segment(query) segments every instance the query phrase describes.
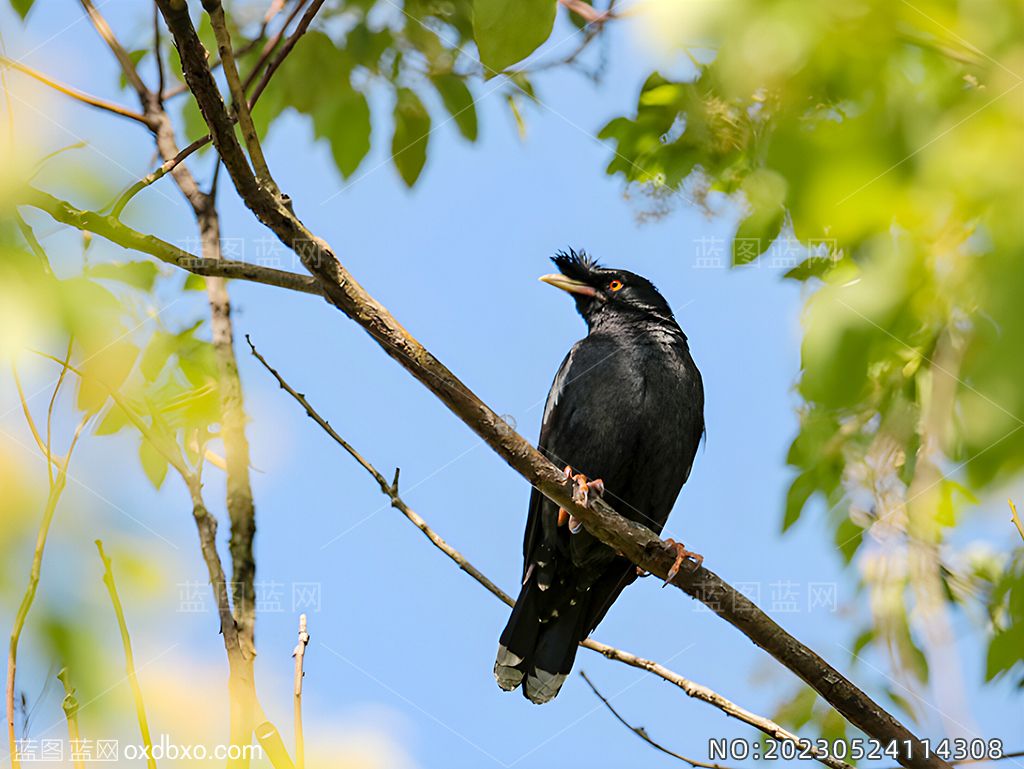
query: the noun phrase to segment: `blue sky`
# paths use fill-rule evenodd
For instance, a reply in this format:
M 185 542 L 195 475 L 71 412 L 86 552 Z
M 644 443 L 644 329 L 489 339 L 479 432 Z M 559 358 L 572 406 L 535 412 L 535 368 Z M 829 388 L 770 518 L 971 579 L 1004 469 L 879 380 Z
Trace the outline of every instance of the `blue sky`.
M 879 697 L 887 682 L 885 660 L 873 656 L 852 668 L 848 650 L 867 609 L 832 547 L 819 505 L 785 538 L 778 534 L 788 474 L 783 458 L 796 427 L 793 386 L 799 367 L 801 290 L 768 265 L 733 271 L 699 267 L 698 259 L 725 247 L 734 221 L 727 208 L 711 219 L 682 200 L 663 218 L 641 223 L 636 215 L 649 201 L 624 198 L 622 184 L 603 173 L 611 151 L 593 136 L 608 118 L 630 111 L 643 78 L 657 64 L 632 21 L 609 29 L 610 65 L 599 88 L 574 72 L 551 72 L 537 79 L 541 105 L 527 107 L 528 137 L 522 142 L 498 92 L 480 99 L 481 140 L 470 146 L 449 123 L 433 132 L 427 168 L 415 190 L 407 191 L 388 160 L 389 121 L 375 121 L 374 148 L 354 178 L 343 183 L 307 121 L 290 114 L 279 120 L 266 143 L 267 159 L 307 225 L 329 241 L 351 272 L 417 337 L 498 412 L 510 416 L 524 435 L 535 439 L 547 389 L 563 354 L 585 329 L 567 297 L 536 281 L 554 250 L 572 246 L 652 278 L 673 306 L 705 378 L 708 437 L 665 532 L 705 555 L 707 565 L 734 584 L 743 583 L 786 628 Z M 379 494 L 373 481 L 319 431 L 240 347 L 239 356 L 249 413 L 258 522 L 258 578 L 269 606 L 258 619 L 258 676 L 265 709 L 286 735 L 290 733 L 289 656 L 296 634 L 291 592 L 313 584 L 320 606 L 309 609 L 312 640 L 306 658 L 305 700 L 308 743 L 390 751 L 381 765 L 429 767 L 672 765 L 617 724 L 579 678 L 571 678 L 556 701 L 542 708 L 497 690 L 491 675 L 493 652 L 508 611 L 427 543 Z M 518 580 L 528 488 L 524 482 L 349 320 L 316 299 L 238 283 L 232 285 L 237 340 L 249 333 L 263 354 L 380 470 L 402 467 L 403 496 L 438 532 L 508 591 Z M 75 464 L 76 479 L 57 518 L 29 639 L 48 610 L 110 619 L 90 542 L 102 536 L 125 569 L 121 586 L 149 700 L 180 663 L 223 674 L 223 655 L 213 611 L 182 612 L 182 592 L 205 578 L 184 489 L 175 478 L 154 493 L 137 467 L 134 438 L 88 438 Z M 731 627 L 678 593 L 643 579 L 625 593 L 594 636 L 654 659 L 755 711 L 768 713 L 796 680 Z M 154 164 L 146 132 L 26 86 L 15 108 L 39 155 L 81 139 L 89 145 L 49 164 L 37 184 L 60 194 L 67 170 L 85 163 L 97 174 L 75 202 L 96 206 Z M 624 716 L 676 751 L 704 759 L 709 737 L 755 736 L 755 732 L 649 675 L 582 651 L 577 661 Z M 41 0 L 24 29 L 6 8 L 0 14 L 8 54 L 92 92 L 131 103 L 130 93 L 117 94 L 114 64 L 76 7 Z M 1019 702 L 1005 686 L 981 688 L 982 658 L 966 624 L 959 621 L 968 712 L 986 735 L 1010 740 L 1022 732 Z M 128 221 L 178 243 L 192 237 L 194 223 L 166 179 L 136 199 Z M 262 256 L 270 240 L 222 182 L 222 230 L 251 258 Z M 28 437 L 9 382 L 3 382 L 0 426 L 5 451 L 18 452 Z M 61 272 L 72 272 L 80 254 L 77 236 L 35 219 Z M 127 0 L 110 0 L 102 7 L 124 39 L 145 34 L 148 16 Z M 38 692 L 50 665 L 23 642 L 23 688 Z M 157 323 L 184 323 L 204 310 L 198 295 L 161 307 Z M 38 728 L 60 720 L 59 697 L 51 690 L 39 705 Z M 919 733 L 937 738 L 941 724 L 926 692 Z M 808 607 L 814 585 L 835 585 L 836 607 Z M 28 559 L 28 532 L 8 571 L 20 586 Z M 220 514 L 220 479 L 210 473 L 206 497 Z M 52 372 L 30 365 L 32 381 L 42 388 Z M 5 627 L 14 613 L 11 589 L 0 612 Z M 107 699 L 128 703 L 122 682 Z M 96 253 L 124 258 L 116 249 L 97 243 Z M 385 115 L 388 101 L 375 93 L 374 107 Z M 193 165 L 208 178 L 209 156 Z M 120 662 L 114 653 L 109 673 L 119 679 Z

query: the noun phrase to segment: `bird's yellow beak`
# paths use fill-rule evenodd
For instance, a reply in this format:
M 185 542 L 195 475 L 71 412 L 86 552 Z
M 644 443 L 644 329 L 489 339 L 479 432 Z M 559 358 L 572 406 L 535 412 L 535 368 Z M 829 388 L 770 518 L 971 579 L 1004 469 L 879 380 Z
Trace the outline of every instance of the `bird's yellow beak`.
M 539 280 L 560 289 L 573 294 L 592 297 L 596 294 L 596 290 L 584 282 L 575 280 L 557 273 L 540 276 Z

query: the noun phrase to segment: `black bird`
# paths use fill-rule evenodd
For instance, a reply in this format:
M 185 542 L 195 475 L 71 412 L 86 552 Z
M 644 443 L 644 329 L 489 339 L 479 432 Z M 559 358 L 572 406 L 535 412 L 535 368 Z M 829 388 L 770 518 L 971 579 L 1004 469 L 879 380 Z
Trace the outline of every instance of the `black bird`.
M 665 299 L 648 280 L 631 272 L 601 267 L 584 253 L 571 251 L 552 258 L 560 273 L 542 276 L 539 280 L 571 293 L 589 329 L 588 335 L 574 345 L 562 363 L 547 398 L 538 449 L 576 481 L 575 496 L 586 504 L 587 494 L 604 493 L 618 512 L 660 533 L 681 488 L 688 477 L 704 430 L 702 381 L 684 335 Z M 638 568 L 594 537 L 574 518 L 534 489 L 531 494 L 525 538 L 522 588 L 500 641 L 493 673 L 500 687 L 510 691 L 523 684 L 523 694 L 535 704 L 554 699 L 573 664 L 579 642 L 593 631 L 623 589 L 638 577 Z M 678 555 L 674 571 L 688 558 L 699 564 L 701 557 L 674 543 Z

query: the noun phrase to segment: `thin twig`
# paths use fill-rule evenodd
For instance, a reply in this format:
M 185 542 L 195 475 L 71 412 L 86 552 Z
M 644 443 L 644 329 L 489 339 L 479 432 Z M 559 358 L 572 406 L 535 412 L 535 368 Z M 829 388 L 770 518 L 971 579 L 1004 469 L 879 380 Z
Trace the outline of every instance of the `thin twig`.
M 155 93 L 158 103 L 162 105 L 165 86 L 165 72 L 161 48 L 160 19 L 159 9 L 155 2 L 153 4 L 153 52 L 156 64 L 158 79 L 158 85 Z
M 80 0 L 94 27 L 116 57 L 127 80 L 139 95 L 140 100 L 144 103 L 148 100 L 150 93 L 138 73 L 135 66 L 126 50 L 117 39 L 108 23 L 95 6 L 91 0 Z
M 294 723 L 296 747 L 295 762 L 297 769 L 304 769 L 304 739 L 302 721 L 302 688 L 304 673 L 303 668 L 305 651 L 310 639 L 310 635 L 307 631 L 307 614 L 300 614 L 299 620 L 298 641 L 293 651 L 294 665 Z
M 270 23 L 277 14 L 274 8 L 283 4 L 274 0 L 265 15 L 258 34 L 252 39 L 234 51 L 234 58 L 239 59 L 251 52 L 254 48 L 264 41 Z M 180 83 L 162 92 L 162 102 L 189 91 L 188 86 L 184 83 Z M 209 64 L 211 71 L 217 70 L 222 64 L 219 58 Z M 261 53 L 261 59 L 257 64 L 250 76 L 266 61 Z M 285 23 L 286 28 L 294 16 L 294 11 Z M 276 37 L 274 44 L 280 39 L 283 28 Z M 300 0 L 297 6 L 301 7 L 304 0 Z
M 179 151 L 176 156 L 164 161 L 161 166 L 134 183 L 121 193 L 111 208 L 111 215 L 118 219 L 132 198 L 141 191 L 172 171 L 191 155 L 212 141 L 212 135 L 207 133 Z M 287 19 L 284 25 L 266 45 L 259 59 L 243 83 L 243 88 L 247 93 L 255 78 L 266 63 L 287 27 L 295 16 L 301 10 L 304 0 L 300 0 Z M 265 83 L 248 98 L 248 105 L 250 112 L 255 106 L 266 85 Z M 242 46 L 235 54 L 237 58 L 242 55 L 265 35 L 265 25 L 259 37 L 246 46 Z M 176 94 L 169 91 L 163 98 L 167 99 Z M 181 85 L 182 91 L 187 90 L 187 86 Z M 237 116 L 232 116 L 232 120 L 237 120 Z
M 274 74 L 289 54 L 303 34 L 305 33 L 313 19 L 323 4 L 324 0 L 313 0 L 301 18 L 295 29 L 285 42 L 278 53 L 268 66 L 261 79 L 250 97 L 250 101 L 255 103 L 269 83 Z
M 1015 504 L 1012 499 L 1008 500 L 1011 511 L 1011 519 L 1023 540 L 1024 538 L 1024 526 L 1019 515 Z
M 13 378 L 15 382 L 20 404 L 25 418 L 31 434 L 36 444 L 48 465 L 54 461 L 46 442 L 44 442 L 39 432 L 34 419 L 28 406 L 28 402 L 23 389 L 16 364 L 12 360 L 11 365 Z M 52 486 L 52 472 L 50 475 Z
M 149 123 L 144 115 L 116 103 L 94 96 L 74 87 L 64 84 L 29 66 L 0 54 L 0 62 L 5 66 L 16 70 L 61 93 L 87 105 L 139 122 L 148 127 Z
M 265 44 L 255 64 L 243 81 L 243 90 L 248 94 L 256 78 L 264 68 L 280 42 L 288 28 L 301 11 L 306 0 L 298 0 L 280 28 Z M 250 110 L 255 102 L 250 97 Z
M 146 176 L 134 183 L 121 193 L 111 208 L 110 216 L 119 219 L 124 209 L 133 197 L 139 192 L 152 184 L 174 169 L 196 151 L 210 143 L 212 137 L 208 134 L 193 142 L 178 152 L 176 156 L 166 161 L 158 168 Z
M 126 673 L 131 687 L 142 740 L 146 748 L 147 766 L 151 769 L 156 769 L 156 762 L 153 756 L 153 746 L 141 688 L 136 672 L 130 636 L 121 602 L 117 591 L 112 569 L 111 559 L 105 554 L 102 541 L 97 539 L 95 543 L 104 568 L 103 581 L 107 588 L 119 627 L 125 658 Z
M 433 530 L 426 521 L 405 503 L 398 491 L 398 470 L 390 482 L 365 458 L 336 432 L 324 418 L 313 408 L 304 395 L 295 390 L 267 361 L 255 348 L 248 335 L 246 339 L 254 356 L 278 382 L 279 386 L 301 405 L 309 418 L 315 422 L 374 478 L 381 490 L 391 501 L 391 505 L 400 512 L 428 538 L 432 544 L 444 553 L 465 572 L 506 605 L 513 606 L 514 600 Z M 772 721 L 742 708 L 711 689 L 688 679 L 658 663 L 589 638 L 580 644 L 610 659 L 649 672 L 678 687 L 688 696 L 714 706 L 725 713 L 758 729 L 775 739 L 806 745 L 806 741 Z M 832 758 L 823 752 L 813 749 L 815 758 L 832 769 L 851 769 L 850 765 L 840 760 Z
M 706 762 L 684 756 L 665 747 L 651 738 L 643 727 L 635 727 L 625 720 L 596 687 L 585 672 L 581 671 L 580 675 L 594 693 L 602 702 L 617 720 L 652 747 L 663 753 L 688 764 L 695 769 L 728 769 L 721 764 Z

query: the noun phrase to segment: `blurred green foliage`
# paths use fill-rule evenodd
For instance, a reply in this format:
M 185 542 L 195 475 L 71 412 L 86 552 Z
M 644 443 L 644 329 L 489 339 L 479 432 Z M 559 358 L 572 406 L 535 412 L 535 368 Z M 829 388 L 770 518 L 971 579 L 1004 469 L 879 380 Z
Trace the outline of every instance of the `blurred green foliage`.
M 896 667 L 922 683 L 929 677 L 921 626 L 942 614 L 923 596 L 941 592 L 949 605 L 989 608 L 981 622 L 989 637 L 987 676 L 1024 675 L 1023 553 L 973 552 L 969 559 L 951 545 L 952 532 L 966 521 L 980 494 L 991 494 L 1024 469 L 1024 314 L 1019 310 L 1024 280 L 1024 167 L 1021 86 L 1024 81 L 1024 6 L 1013 0 L 819 2 L 728 0 L 716 3 L 656 3 L 652 31 L 672 53 L 687 56 L 692 76 L 651 75 L 641 90 L 635 114 L 614 119 L 600 131 L 615 150 L 607 171 L 656 196 L 673 189 L 706 206 L 710 194 L 730 195 L 744 207 L 733 246 L 733 264 L 770 260 L 784 239 L 799 239 L 803 258 L 786 275 L 808 286 L 799 380 L 800 428 L 787 457 L 795 471 L 782 518 L 783 530 L 795 524 L 815 496 L 824 500 L 842 559 L 856 563 L 876 626 L 860 648 L 876 643 L 890 652 Z M 802 692 L 780 712 L 794 726 L 812 711 Z M 920 553 L 928 553 L 929 569 L 912 565 Z

